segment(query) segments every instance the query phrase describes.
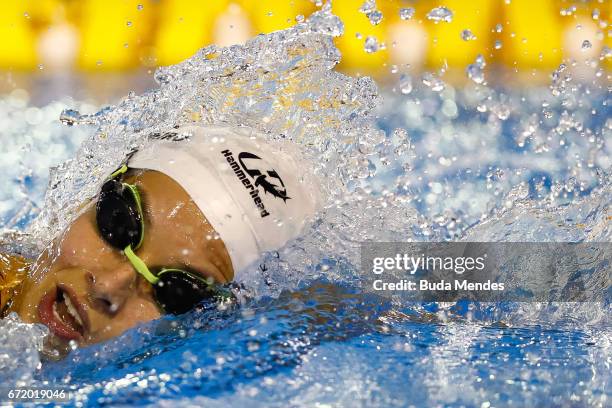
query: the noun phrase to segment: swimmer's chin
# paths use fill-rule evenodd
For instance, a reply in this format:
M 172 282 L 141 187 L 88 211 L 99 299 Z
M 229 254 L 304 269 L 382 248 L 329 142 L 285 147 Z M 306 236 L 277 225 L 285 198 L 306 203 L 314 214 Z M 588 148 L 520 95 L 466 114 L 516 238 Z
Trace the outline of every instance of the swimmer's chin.
M 74 340 L 64 338 L 53 333 L 48 327 L 49 331 L 43 342 L 43 346 L 40 352 L 42 359 L 50 361 L 58 361 L 64 359 L 74 350 L 91 346 L 105 341 L 92 341 L 82 338 Z M 36 323 L 43 324 L 41 321 Z

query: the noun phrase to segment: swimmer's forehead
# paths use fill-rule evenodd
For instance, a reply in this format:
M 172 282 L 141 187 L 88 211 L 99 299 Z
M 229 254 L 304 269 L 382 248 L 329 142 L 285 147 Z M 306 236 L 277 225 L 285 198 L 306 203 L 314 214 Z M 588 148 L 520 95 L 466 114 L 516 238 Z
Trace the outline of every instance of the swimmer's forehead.
M 168 204 L 176 204 L 178 200 L 182 202 L 186 201 L 193 202 L 192 198 L 184 188 L 175 180 L 162 172 L 146 169 L 132 169 L 123 179 L 123 183 L 133 184 L 138 187 L 143 199 L 143 203 L 145 207 L 150 207 L 153 200 L 158 206 L 161 202 Z

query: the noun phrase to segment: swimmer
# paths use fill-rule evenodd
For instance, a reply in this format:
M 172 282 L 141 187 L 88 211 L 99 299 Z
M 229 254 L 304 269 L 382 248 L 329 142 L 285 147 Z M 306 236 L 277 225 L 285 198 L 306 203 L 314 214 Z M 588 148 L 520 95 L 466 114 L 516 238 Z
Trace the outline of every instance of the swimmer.
M 83 209 L 67 228 L 52 241 L 34 262 L 15 256 L 0 255 L 0 317 L 15 311 L 24 322 L 45 324 L 49 329 L 52 348 L 67 350 L 70 340 L 84 346 L 110 339 L 139 324 L 158 318 L 164 314 L 182 314 L 207 301 L 225 301 L 233 296 L 225 284 L 240 279 L 249 268 L 257 268 L 257 261 L 263 251 L 277 250 L 299 234 L 320 203 L 320 194 L 312 172 L 300 161 L 297 148 L 290 143 L 265 141 L 255 130 L 218 126 L 189 126 L 159 135 L 146 147 L 134 153 L 104 182 L 95 198 L 84 204 Z

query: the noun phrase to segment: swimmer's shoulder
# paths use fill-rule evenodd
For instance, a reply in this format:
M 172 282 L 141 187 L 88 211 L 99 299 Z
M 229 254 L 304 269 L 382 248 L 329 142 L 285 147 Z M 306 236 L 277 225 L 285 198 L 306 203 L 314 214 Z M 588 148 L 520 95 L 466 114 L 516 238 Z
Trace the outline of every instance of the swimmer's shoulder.
M 0 318 L 4 317 L 5 313 L 11 305 L 11 301 L 14 297 L 19 289 L 29 269 L 30 262 L 21 256 L 12 254 L 0 253 Z

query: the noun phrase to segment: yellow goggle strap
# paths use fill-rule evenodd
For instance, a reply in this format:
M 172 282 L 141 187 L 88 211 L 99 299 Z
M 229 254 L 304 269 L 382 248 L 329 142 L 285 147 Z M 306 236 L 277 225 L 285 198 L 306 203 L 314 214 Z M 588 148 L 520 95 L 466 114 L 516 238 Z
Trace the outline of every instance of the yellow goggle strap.
M 130 262 L 139 274 L 141 274 L 146 280 L 152 284 L 156 284 L 160 279 L 152 273 L 146 265 L 143 260 L 138 257 L 133 251 L 131 245 L 125 248 L 124 252 Z

